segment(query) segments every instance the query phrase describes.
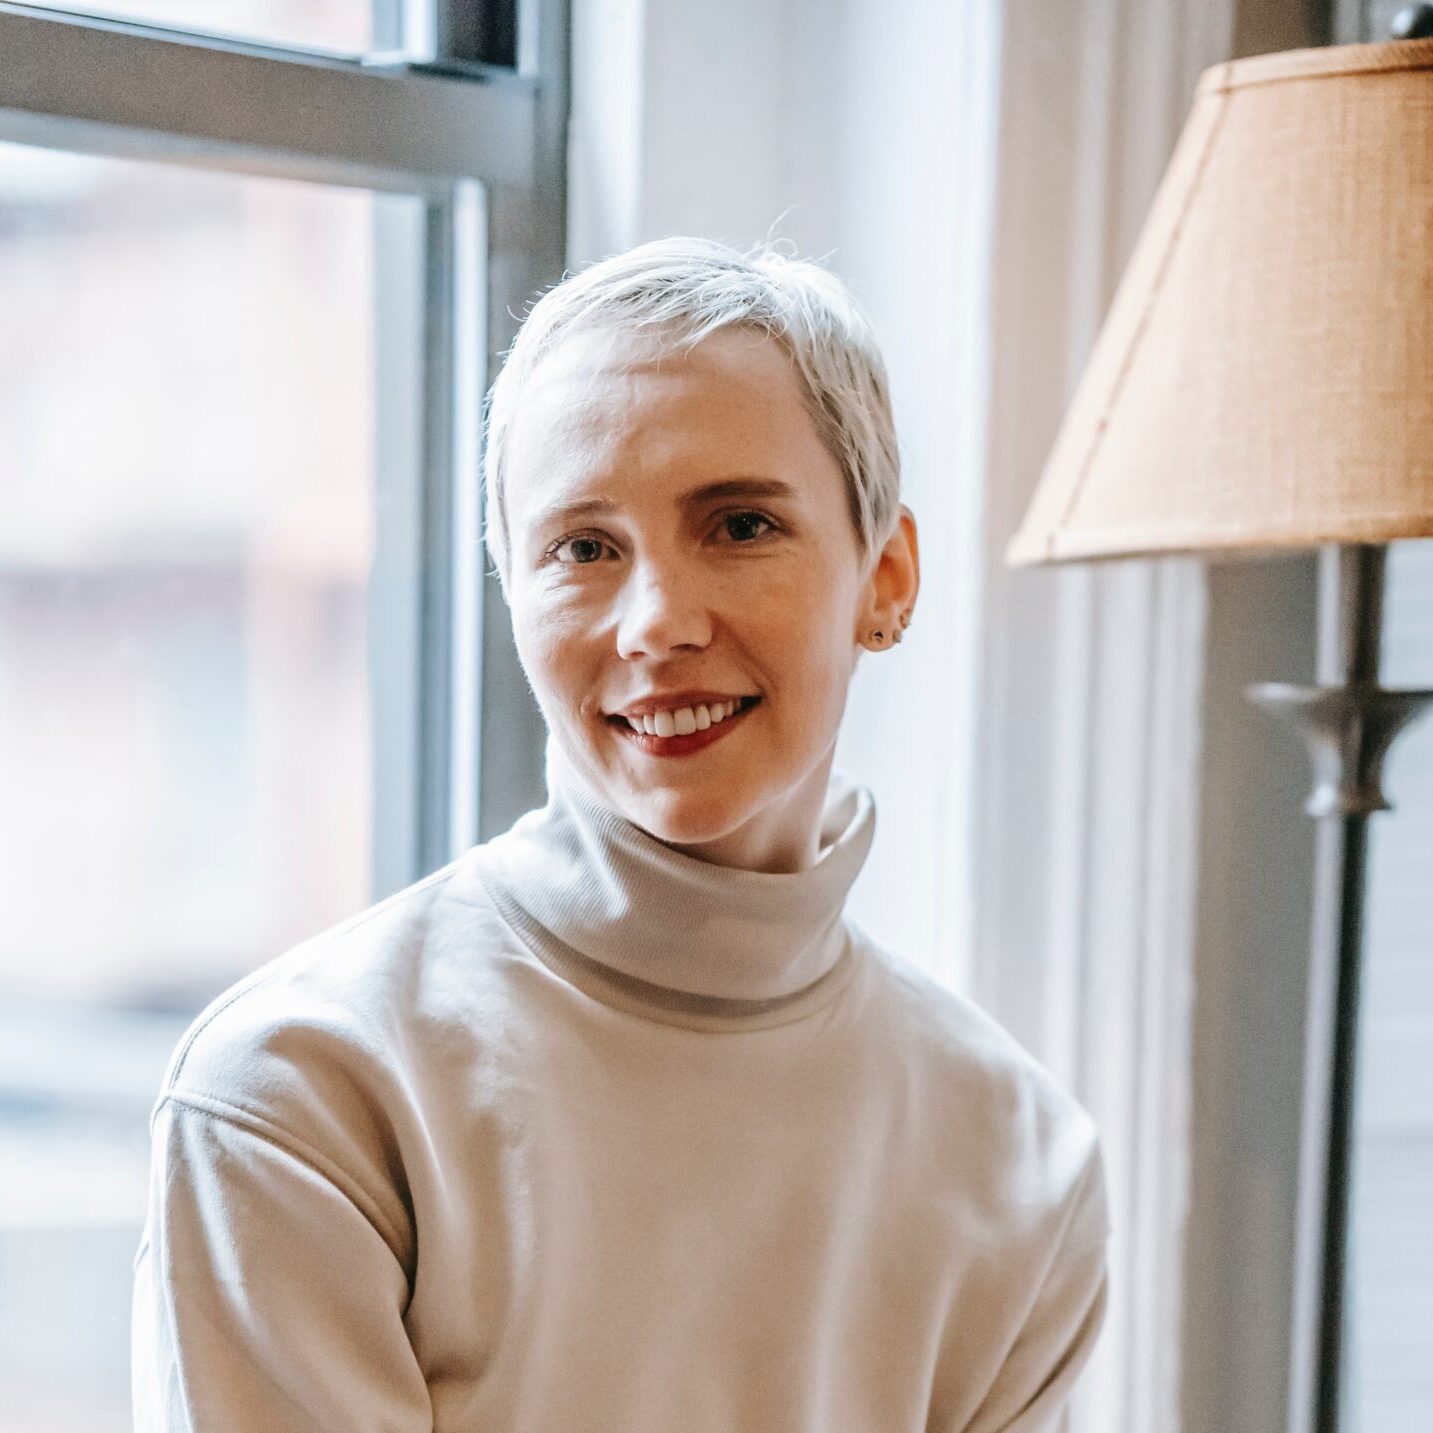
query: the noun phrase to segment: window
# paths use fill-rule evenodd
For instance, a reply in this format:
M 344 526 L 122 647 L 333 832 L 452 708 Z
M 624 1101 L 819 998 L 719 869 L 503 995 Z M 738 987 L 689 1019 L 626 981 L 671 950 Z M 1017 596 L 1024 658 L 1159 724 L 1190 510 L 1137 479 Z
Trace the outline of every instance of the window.
M 335 0 L 180 7 L 147 0 L 140 24 L 0 4 L 0 816 L 0 1406 L 16 1427 L 47 1433 L 127 1426 L 131 1264 L 145 1210 L 149 1112 L 169 1054 L 196 1010 L 249 969 L 418 877 L 533 804 L 540 792 L 540 727 L 502 633 L 478 546 L 478 435 L 485 374 L 531 292 L 561 273 L 565 16 L 557 4 L 533 8 L 518 66 L 300 51 L 152 27 L 182 23 L 358 52 L 412 24 L 394 11 Z
M 98 0 L 76 5 L 61 5 L 55 0 L 34 0 L 43 7 L 107 18 L 122 18 L 178 30 L 249 38 L 356 54 L 373 47 L 375 27 L 381 28 L 386 15 L 365 0 Z
M 1397 740 L 1389 755 L 1385 786 L 1395 810 L 1370 822 L 1364 969 L 1359 1035 L 1351 1225 L 1350 1382 L 1357 1415 L 1350 1427 L 1391 1432 L 1426 1428 L 1433 1413 L 1433 1136 L 1433 1087 L 1426 1074 L 1427 1053 L 1433 1045 L 1433 968 L 1428 955 L 1433 922 L 1433 716 L 1426 716 Z M 1433 688 L 1433 542 L 1394 544 L 1389 553 L 1383 648 L 1385 686 Z

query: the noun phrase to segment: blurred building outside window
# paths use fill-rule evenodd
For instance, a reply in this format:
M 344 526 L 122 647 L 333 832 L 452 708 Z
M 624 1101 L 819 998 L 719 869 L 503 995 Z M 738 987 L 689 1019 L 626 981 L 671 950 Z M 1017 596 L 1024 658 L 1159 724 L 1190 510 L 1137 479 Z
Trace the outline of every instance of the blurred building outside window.
M 146 1202 L 147 1118 L 168 1055 L 194 1012 L 248 970 L 371 902 L 372 813 L 366 584 L 373 543 L 373 206 L 412 201 L 368 192 L 2 145 L 0 165 L 0 603 L 0 1113 L 0 1428 L 18 1433 L 87 1433 L 127 1426 L 130 1272 Z

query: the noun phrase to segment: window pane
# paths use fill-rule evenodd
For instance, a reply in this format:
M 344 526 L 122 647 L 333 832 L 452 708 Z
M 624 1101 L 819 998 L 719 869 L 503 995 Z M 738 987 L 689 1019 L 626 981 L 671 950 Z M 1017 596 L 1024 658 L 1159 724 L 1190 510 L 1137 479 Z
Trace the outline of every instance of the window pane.
M 340 53 L 360 53 L 374 47 L 374 9 L 390 6 L 396 15 L 398 0 L 76 0 L 73 4 L 54 0 L 26 0 L 34 4 L 71 13 L 124 19 L 182 30 L 315 48 Z
M 374 536 L 374 221 L 411 198 L 0 146 L 0 804 L 0 1343 L 0 1423 L 38 1433 L 127 1427 L 129 1294 L 146 1193 L 147 1117 L 166 1059 L 188 1017 L 234 978 L 372 900 L 373 726 L 369 605 Z

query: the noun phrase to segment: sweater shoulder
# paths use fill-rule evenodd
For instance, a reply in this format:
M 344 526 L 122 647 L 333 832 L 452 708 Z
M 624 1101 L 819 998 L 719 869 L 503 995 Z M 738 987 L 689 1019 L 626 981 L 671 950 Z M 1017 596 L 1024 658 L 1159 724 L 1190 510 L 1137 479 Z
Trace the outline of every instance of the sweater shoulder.
M 990 1179 L 992 1198 L 1047 1209 L 1075 1199 L 1078 1191 L 1103 1181 L 1099 1128 L 1087 1108 L 1057 1076 L 972 998 L 940 982 L 902 956 L 867 938 L 878 996 L 872 1015 L 884 1038 L 901 1050 L 906 1082 L 954 1157 L 968 1162 L 973 1151 Z
M 271 959 L 215 997 L 192 1021 L 170 1058 L 151 1116 L 151 1127 L 166 1103 L 246 1131 L 246 1138 L 279 1146 L 336 1185 L 366 1212 L 407 1268 L 417 1249 L 411 1222 L 411 1180 L 432 1161 L 430 1121 L 458 1112 L 465 1082 L 454 1072 L 473 1071 L 502 1037 L 509 963 L 517 957 L 503 926 L 471 880 L 471 850 L 457 861 Z M 182 1177 L 206 1180 L 213 1173 L 191 1168 Z
M 169 1058 L 159 1095 L 224 1112 L 226 1105 L 281 1122 L 301 1122 L 312 1110 L 345 1090 L 400 1082 L 407 1053 L 469 1014 L 446 997 L 460 983 L 470 996 L 481 997 L 484 959 L 502 953 L 506 929 L 481 899 L 469 877 L 469 854 L 271 958 L 215 996 L 192 1020 Z

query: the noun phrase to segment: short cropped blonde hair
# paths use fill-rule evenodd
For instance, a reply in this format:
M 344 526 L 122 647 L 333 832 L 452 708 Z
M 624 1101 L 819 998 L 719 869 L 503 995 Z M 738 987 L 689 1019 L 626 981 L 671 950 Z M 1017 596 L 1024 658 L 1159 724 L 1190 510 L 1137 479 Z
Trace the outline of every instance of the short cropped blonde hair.
M 743 252 L 718 242 L 693 237 L 674 237 L 644 244 L 586 267 L 551 287 L 530 309 L 487 396 L 484 427 L 485 542 L 506 596 L 512 558 L 505 503 L 505 454 L 514 411 L 527 375 L 572 331 L 595 328 L 655 332 L 675 351 L 685 351 L 719 329 L 742 324 L 772 337 L 783 346 L 795 366 L 816 431 L 843 471 L 854 529 L 864 556 L 881 547 L 895 525 L 899 507 L 899 462 L 885 366 L 868 321 L 841 280 L 818 264 L 791 257 L 765 242 Z

